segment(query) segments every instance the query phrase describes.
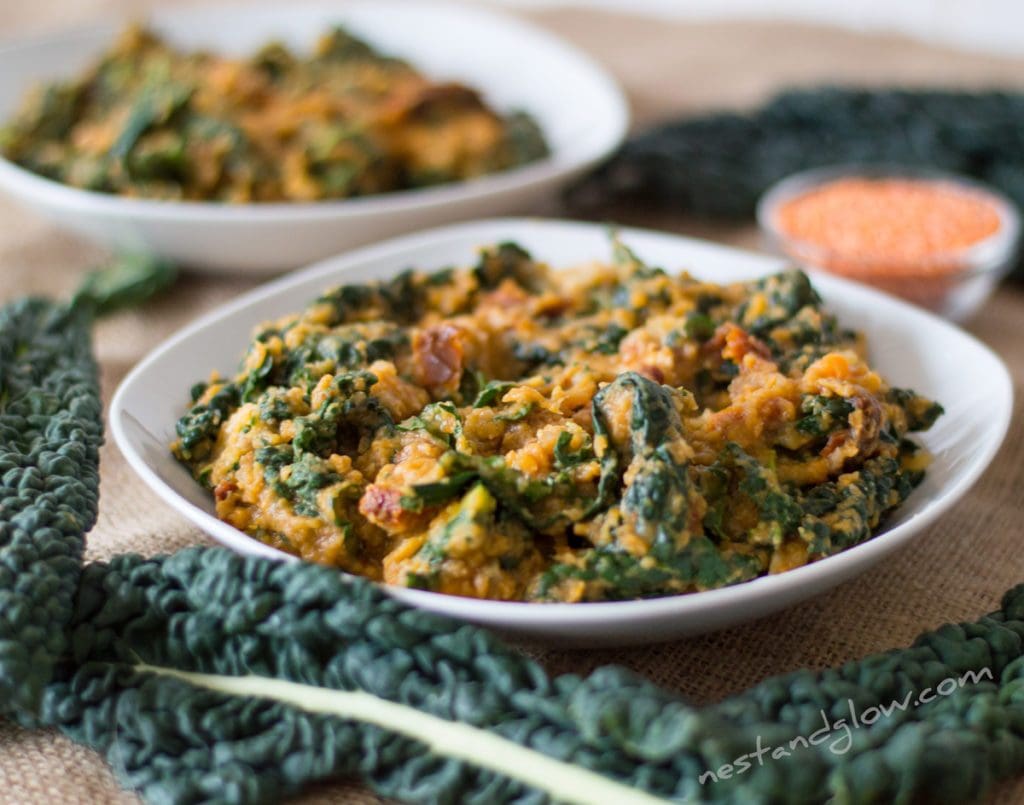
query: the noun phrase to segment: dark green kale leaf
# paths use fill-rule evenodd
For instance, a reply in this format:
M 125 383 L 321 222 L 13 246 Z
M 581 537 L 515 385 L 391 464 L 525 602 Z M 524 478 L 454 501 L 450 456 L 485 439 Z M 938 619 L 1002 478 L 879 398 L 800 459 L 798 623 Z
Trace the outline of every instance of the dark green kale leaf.
M 401 499 L 402 508 L 412 511 L 420 511 L 429 506 L 439 505 L 450 501 L 459 496 L 469 484 L 479 477 L 475 471 L 462 471 L 438 481 L 416 484 L 411 487 L 411 495 Z
M 556 466 L 560 469 L 568 469 L 590 461 L 595 457 L 590 440 L 585 441 L 578 450 L 572 451 L 571 446 L 573 435 L 570 431 L 563 431 L 557 438 L 553 453 Z
M 596 429 L 604 429 L 612 410 L 620 410 L 627 395 L 630 408 L 630 442 L 613 445 L 617 458 L 609 466 L 613 495 L 622 482 L 617 468 L 629 466 L 632 479 L 622 492 L 620 506 L 606 515 L 599 544 L 583 551 L 575 561 L 554 564 L 540 579 L 536 594 L 542 600 L 553 596 L 558 585 L 568 580 L 586 581 L 589 600 L 612 600 L 665 595 L 720 586 L 752 578 L 762 570 L 757 556 L 725 555 L 705 533 L 695 513 L 700 490 L 695 486 L 689 465 L 676 458 L 673 442 L 682 439 L 682 425 L 672 397 L 678 392 L 635 373 L 623 373 L 595 396 L 593 421 Z M 631 546 L 638 537 L 649 547 L 642 557 L 622 546 L 627 534 Z
M 789 323 L 805 308 L 817 309 L 821 305 L 821 300 L 803 271 L 793 269 L 759 279 L 748 284 L 750 293 L 762 294 L 767 301 L 767 308 L 753 312 L 749 302 L 742 303 L 737 309 L 735 315 L 736 322 L 753 334 L 761 338 L 767 338 L 772 329 Z
M 512 514 L 536 531 L 542 531 L 583 518 L 573 516 L 569 504 L 583 498 L 577 485 L 567 472 L 561 471 L 537 478 L 508 466 L 503 456 L 477 456 L 453 451 L 441 458 L 442 465 L 456 475 L 469 475 L 479 479 L 504 510 Z M 563 501 L 565 505 L 553 506 L 552 499 Z
M 689 312 L 686 317 L 684 325 L 684 332 L 690 338 L 700 341 L 708 341 L 713 335 L 717 326 L 714 320 L 707 313 L 697 310 Z
M 499 167 L 524 165 L 547 156 L 550 152 L 542 130 L 536 121 L 530 114 L 520 111 L 514 111 L 504 117 L 503 143 L 499 151 L 500 156 Z
M 476 265 L 473 269 L 473 273 L 482 288 L 490 290 L 496 288 L 504 279 L 511 279 L 527 291 L 539 291 L 539 270 L 531 255 L 516 243 L 504 242 L 482 251 Z
M 365 371 L 341 373 L 335 377 L 326 397 L 317 409 L 305 416 L 295 418 L 296 434 L 292 441 L 297 454 L 308 452 L 325 458 L 332 454 L 355 454 L 361 443 L 381 428 L 392 428 L 393 422 L 386 408 L 370 393 L 370 389 L 377 381 L 376 375 Z
M 907 415 L 907 426 L 909 431 L 924 431 L 929 429 L 944 411 L 941 405 L 921 396 L 909 389 L 891 388 L 888 393 L 888 401 L 904 409 Z
M 659 384 L 635 372 L 626 372 L 617 376 L 615 380 L 603 387 L 594 397 L 593 406 L 596 417 L 607 423 L 610 409 L 621 405 L 623 396 L 629 397 L 630 417 L 630 445 L 614 445 L 625 456 L 641 455 L 668 440 L 681 437 L 682 427 L 678 413 L 673 403 L 673 395 L 683 393 Z
M 28 724 L 36 720 L 43 690 L 69 648 L 66 631 L 72 617 L 85 536 L 96 521 L 99 492 L 99 449 L 104 438 L 98 369 L 91 352 L 93 318 L 130 303 L 137 303 L 166 284 L 165 266 L 153 261 L 117 260 L 89 275 L 69 306 L 40 298 L 24 298 L 0 307 L 0 715 Z
M 854 411 L 854 407 L 847 398 L 839 396 L 805 395 L 801 401 L 801 411 L 803 415 L 796 423 L 797 430 L 805 434 L 818 437 L 827 435 L 848 425 L 848 416 Z
M 247 373 L 240 384 L 239 397 L 241 403 L 253 402 L 266 388 L 275 365 L 273 356 L 267 352 L 260 364 Z
M 1024 736 L 1013 726 L 1024 722 L 1024 585 L 1006 593 L 1000 610 L 977 621 L 922 634 L 912 645 L 821 671 L 804 670 L 770 679 L 718 704 L 698 709 L 623 668 L 601 667 L 587 676 L 549 677 L 537 664 L 478 628 L 409 608 L 363 579 L 346 580 L 330 568 L 239 557 L 221 549 L 191 549 L 164 558 L 121 557 L 85 568 L 70 637 L 76 651 L 46 692 L 42 720 L 106 755 L 123 783 L 150 801 L 275 802 L 316 781 L 358 774 L 384 796 L 411 801 L 532 802 L 580 800 L 653 805 L 654 801 L 846 801 L 857 804 L 897 799 L 934 802 L 970 801 L 984 793 L 996 779 L 1024 769 Z M 898 701 L 948 679 L 964 680 L 957 691 L 860 726 L 848 752 L 832 751 L 832 740 L 808 745 L 806 736 L 849 713 Z M 798 748 L 744 774 L 718 775 L 719 770 L 763 746 L 787 746 L 802 735 Z
M 813 555 L 828 555 L 869 540 L 885 516 L 902 504 L 923 478 L 923 472 L 902 469 L 899 458 L 877 457 L 868 460 L 859 468 L 838 482 L 831 482 L 813 487 L 797 499 L 805 512 L 800 531 Z M 907 449 L 917 449 L 908 443 Z
M 144 88 L 125 121 L 121 130 L 109 151 L 110 158 L 116 161 L 126 161 L 139 142 L 140 138 L 151 129 L 165 124 L 188 104 L 193 94 L 193 86 L 170 81 L 156 81 Z M 127 160 L 126 165 L 130 172 L 133 163 Z
M 722 450 L 715 463 L 700 472 L 700 486 L 708 507 L 703 522 L 708 533 L 718 540 L 739 539 L 742 535 L 729 533 L 726 524 L 734 520 L 733 514 L 736 507 L 752 504 L 758 513 L 759 525 L 766 527 L 760 537 L 777 546 L 785 536 L 794 535 L 801 524 L 804 511 L 789 490 L 780 486 L 769 469 L 745 452 L 738 444 L 729 443 Z M 747 539 L 753 539 L 753 533 L 748 531 Z
M 296 458 L 285 450 L 272 454 L 266 453 L 272 448 L 261 448 L 257 453 L 257 460 L 263 463 L 263 459 L 267 459 L 271 462 L 265 466 L 264 473 L 276 494 L 292 503 L 296 514 L 312 517 L 319 516 L 321 512 L 317 497 L 320 490 L 341 480 L 341 476 L 322 459 L 312 454 L 302 454 Z M 281 470 L 288 466 L 288 471 L 283 477 Z
M 0 308 L 0 713 L 31 721 L 56 662 L 67 646 L 63 627 L 70 622 L 83 548 L 83 537 L 96 521 L 99 487 L 98 464 L 102 436 L 101 405 L 97 367 L 91 354 L 91 316 L 41 298 L 22 299 Z
M 352 284 L 340 286 L 327 292 L 317 299 L 317 303 L 329 305 L 334 311 L 327 324 L 332 327 L 342 324 L 367 320 L 369 312 L 374 313 L 370 318 L 396 322 L 401 325 L 409 325 L 418 320 L 422 314 L 426 296 L 426 290 L 432 283 L 431 275 L 424 276 L 418 275 L 410 269 L 399 274 L 391 280 L 364 284 Z
M 179 439 L 179 455 L 183 460 L 192 461 L 200 460 L 208 456 L 220 426 L 241 402 L 240 390 L 236 384 L 228 382 L 222 385 L 207 402 L 195 405 L 179 419 L 174 428 Z
M 515 382 L 499 380 L 490 380 L 480 390 L 472 403 L 472 407 L 477 408 L 492 406 L 499 401 L 504 394 L 516 385 Z

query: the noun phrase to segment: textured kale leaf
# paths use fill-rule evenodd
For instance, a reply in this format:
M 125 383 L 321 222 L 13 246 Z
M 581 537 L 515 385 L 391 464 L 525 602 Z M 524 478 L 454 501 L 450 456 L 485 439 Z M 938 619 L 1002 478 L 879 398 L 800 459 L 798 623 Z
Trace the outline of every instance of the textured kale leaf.
M 411 802 L 533 802 L 776 801 L 967 801 L 980 795 L 996 780 L 1024 767 L 1024 585 L 1007 593 L 1001 610 L 979 620 L 922 635 L 912 645 L 819 672 L 805 671 L 770 679 L 721 703 L 698 709 L 622 668 L 602 667 L 587 676 L 550 677 L 536 664 L 479 629 L 406 607 L 363 579 L 347 580 L 329 568 L 240 557 L 219 549 L 192 548 L 165 558 L 123 557 L 89 566 L 83 574 L 70 638 L 75 650 L 46 691 L 43 721 L 103 753 L 123 782 L 151 802 L 275 802 L 314 781 L 357 774 L 383 795 Z M 848 752 L 831 751 L 841 730 L 810 746 L 805 737 L 848 715 L 851 701 L 862 712 L 936 686 L 947 679 L 964 680 L 957 691 L 855 728 Z M 761 765 L 753 758 L 758 744 L 796 748 Z M 752 761 L 748 772 L 717 777 L 720 770 L 743 756 Z
M 839 428 L 846 427 L 849 414 L 855 409 L 848 399 L 840 396 L 806 395 L 801 402 L 801 412 L 803 416 L 796 422 L 796 428 L 802 433 L 812 436 L 824 436 Z
M 0 308 L 0 715 L 10 715 L 27 724 L 34 719 L 44 687 L 68 646 L 65 628 L 71 619 L 84 541 L 97 516 L 99 485 L 99 448 L 103 439 L 102 410 L 97 366 L 91 353 L 91 327 L 95 316 L 141 300 L 170 281 L 162 264 L 124 257 L 90 274 L 69 306 L 38 298 L 21 299 Z
M 488 289 L 496 288 L 503 280 L 510 279 L 527 290 L 536 290 L 538 279 L 538 267 L 529 253 L 517 244 L 510 242 L 504 242 L 482 251 L 473 272 L 481 287 Z
M 185 459 L 200 459 L 209 454 L 220 426 L 241 401 L 241 392 L 237 384 L 229 382 L 223 384 L 206 402 L 194 404 L 178 421 L 174 427 L 179 440 L 181 456 Z
M 83 537 L 96 520 L 99 485 L 98 450 L 103 438 L 97 368 L 91 354 L 90 318 L 43 299 L 25 299 L 0 308 L 0 712 L 30 718 L 58 659 L 67 648 L 63 626 L 70 621 L 83 547 Z

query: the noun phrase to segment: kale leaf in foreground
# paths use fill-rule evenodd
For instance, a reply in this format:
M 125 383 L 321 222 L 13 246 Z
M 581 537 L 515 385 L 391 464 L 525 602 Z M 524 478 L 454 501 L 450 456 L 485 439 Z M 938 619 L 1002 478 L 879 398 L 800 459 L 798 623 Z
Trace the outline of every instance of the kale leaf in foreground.
M 83 536 L 96 520 L 98 498 L 98 451 L 103 437 L 97 368 L 90 350 L 89 317 L 42 299 L 25 299 L 0 309 L 0 713 L 14 713 L 28 721 L 58 658 L 67 649 L 63 627 L 71 620 L 84 543 Z
M 12 715 L 29 724 L 56 662 L 66 649 L 65 627 L 71 619 L 85 536 L 96 520 L 99 489 L 99 448 L 103 439 L 102 408 L 97 367 L 91 352 L 91 326 L 95 317 L 138 302 L 172 283 L 175 274 L 167 265 L 147 258 L 123 256 L 89 275 L 69 306 L 41 298 L 24 298 L 0 308 L 0 715 Z
M 806 671 L 768 680 L 720 704 L 698 710 L 623 668 L 604 667 L 587 676 L 549 677 L 539 666 L 480 629 L 406 607 L 363 579 L 346 580 L 330 568 L 239 557 L 223 550 L 192 548 L 166 558 L 125 557 L 85 568 L 71 638 L 74 653 L 46 694 L 43 719 L 103 753 L 124 782 L 152 802 L 270 802 L 297 791 L 308 781 L 358 774 L 382 794 L 413 802 L 648 802 L 660 800 L 848 802 L 904 801 L 959 802 L 979 796 L 993 780 L 1024 768 L 1024 585 L 1007 593 L 1001 610 L 972 624 L 944 627 L 903 648 L 818 673 Z M 849 752 L 811 745 L 713 783 L 707 775 L 753 752 L 758 740 L 777 747 L 820 728 L 823 711 L 835 723 L 852 701 L 862 710 L 979 671 L 990 675 L 930 702 L 898 712 L 853 732 Z

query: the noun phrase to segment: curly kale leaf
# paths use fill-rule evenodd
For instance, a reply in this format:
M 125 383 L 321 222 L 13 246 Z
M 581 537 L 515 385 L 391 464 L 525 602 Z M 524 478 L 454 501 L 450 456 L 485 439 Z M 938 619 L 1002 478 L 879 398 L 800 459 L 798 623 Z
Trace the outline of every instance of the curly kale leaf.
M 888 393 L 888 401 L 904 409 L 907 416 L 907 430 L 912 431 L 925 431 L 931 428 L 935 421 L 945 412 L 940 404 L 919 395 L 912 390 L 897 388 L 891 388 Z
M 996 778 L 1024 769 L 1024 585 L 1007 593 L 1001 610 L 977 621 L 925 633 L 911 645 L 830 669 L 773 677 L 721 703 L 698 709 L 622 668 L 602 667 L 586 676 L 549 677 L 537 664 L 478 628 L 406 607 L 363 579 L 345 580 L 329 568 L 240 557 L 219 549 L 192 549 L 164 558 L 121 557 L 85 568 L 70 637 L 76 651 L 46 690 L 43 720 L 107 756 L 123 783 L 153 802 L 273 802 L 321 779 L 358 774 L 383 795 L 407 801 L 532 802 L 778 801 L 966 801 L 981 795 Z M 852 701 L 859 713 L 937 685 L 945 679 L 965 680 L 956 692 L 860 725 L 847 752 L 832 751 L 833 738 L 809 745 L 805 737 L 847 715 Z M 792 749 L 760 766 L 753 755 L 759 744 Z M 753 761 L 746 774 L 719 773 L 742 757 Z
M 306 335 L 301 343 L 287 351 L 281 359 L 275 362 L 271 371 L 260 377 L 259 389 L 276 386 L 314 385 L 325 372 L 340 373 L 362 369 L 377 360 L 394 358 L 408 343 L 407 334 L 397 325 L 373 337 L 369 337 L 360 325 L 344 325 L 332 328 L 329 332 L 313 332 Z
M 670 752 L 643 739 L 643 726 L 612 722 L 618 735 L 613 743 L 590 728 L 599 708 L 615 711 L 594 686 L 573 676 L 553 681 L 534 662 L 501 645 L 488 632 L 405 607 L 363 579 L 345 580 L 333 569 L 242 558 L 218 549 L 188 549 L 172 557 L 150 560 L 128 556 L 86 568 L 72 635 L 77 659 L 46 692 L 45 720 L 107 755 L 124 782 L 150 801 L 196 802 L 214 798 L 235 803 L 277 801 L 315 780 L 357 773 L 386 796 L 413 801 L 543 802 L 547 799 L 652 803 L 685 787 L 695 791 L 696 755 Z M 620 671 L 623 700 L 639 682 Z M 669 765 L 652 779 L 645 757 Z
M 340 286 L 325 293 L 317 301 L 330 307 L 334 313 L 327 322 L 332 327 L 345 323 L 372 320 L 389 320 L 404 325 L 412 324 L 419 319 L 423 312 L 427 289 L 441 273 L 425 276 L 417 274 L 410 269 L 387 281 L 362 284 L 352 284 Z
M 610 541 L 582 552 L 577 561 L 554 564 L 542 577 L 536 593 L 541 599 L 549 597 L 558 585 L 569 579 L 586 583 L 586 597 L 591 600 L 617 600 L 661 596 L 719 587 L 753 578 L 761 572 L 761 564 L 755 556 L 725 553 L 701 531 L 700 522 L 694 519 L 697 494 L 688 467 L 678 462 L 667 445 L 660 445 L 641 458 L 635 458 L 631 467 L 634 477 L 623 493 L 620 508 L 607 515 L 603 528 Z M 632 554 L 619 544 L 625 531 L 632 538 L 640 537 L 649 547 L 643 555 Z
M 813 361 L 840 345 L 849 346 L 855 341 L 855 334 L 839 328 L 836 318 L 824 309 L 820 298 L 804 272 L 794 269 L 763 277 L 747 284 L 746 300 L 735 309 L 732 317 L 735 322 L 767 345 L 783 371 L 802 371 Z
M 846 426 L 849 415 L 854 411 L 854 407 L 847 398 L 839 396 L 805 395 L 801 402 L 801 417 L 796 423 L 797 430 L 807 435 L 816 437 L 828 435 L 832 431 Z
M 27 724 L 34 719 L 43 689 L 67 645 L 65 629 L 71 618 L 85 535 L 96 521 L 99 490 L 99 449 L 103 440 L 102 407 L 97 366 L 91 353 L 91 327 L 94 317 L 140 300 L 164 286 L 163 265 L 126 258 L 90 274 L 69 306 L 38 298 L 22 299 L 0 307 L 0 715 L 10 715 Z
M 703 531 L 699 516 L 701 491 L 695 486 L 689 463 L 676 457 L 683 453 L 681 420 L 672 398 L 677 392 L 635 373 L 625 373 L 599 391 L 594 400 L 595 431 L 605 432 L 609 419 L 629 404 L 629 442 L 615 445 L 607 476 L 614 482 L 611 499 L 622 482 L 618 468 L 628 466 L 631 479 L 622 492 L 620 505 L 605 516 L 597 546 L 583 551 L 572 561 L 554 564 L 541 578 L 536 593 L 539 598 L 550 597 L 557 586 L 571 580 L 585 582 L 586 597 L 597 600 L 659 596 L 726 585 L 754 577 L 762 570 L 756 556 L 723 553 Z M 635 544 L 638 538 L 648 547 L 642 556 L 626 548 Z
M 175 430 L 178 440 L 180 458 L 189 461 L 201 460 L 209 454 L 221 425 L 241 402 L 241 391 L 236 384 L 228 382 L 223 384 L 206 402 L 193 405 L 176 423 Z
M 595 418 L 607 423 L 613 415 L 611 410 L 623 404 L 623 397 L 629 397 L 630 415 L 630 446 L 615 445 L 626 456 L 641 455 L 668 439 L 680 437 L 682 429 L 679 415 L 673 403 L 673 395 L 679 393 L 655 382 L 635 372 L 630 371 L 621 374 L 613 381 L 601 389 L 594 397 L 593 406 Z
M 387 410 L 369 391 L 378 380 L 371 372 L 357 371 L 337 375 L 318 408 L 305 416 L 295 418 L 295 435 L 292 441 L 297 454 L 311 453 L 324 458 L 332 454 L 343 454 L 354 453 L 368 433 L 372 434 L 380 427 L 393 427 L 393 422 Z
M 884 517 L 904 501 L 923 478 L 923 472 L 902 469 L 898 458 L 877 457 L 868 460 L 856 471 L 844 475 L 837 481 L 818 485 L 799 497 L 799 503 L 806 513 L 799 529 L 813 555 L 828 555 L 858 544 L 870 538 Z
M 594 459 L 594 454 L 591 444 L 586 442 L 577 450 L 572 450 L 571 445 L 574 435 L 568 431 L 563 431 L 557 438 L 553 453 L 556 467 L 560 469 L 569 469 Z
M 411 495 L 401 498 L 401 504 L 403 508 L 412 511 L 422 511 L 425 507 L 443 504 L 452 500 L 460 495 L 468 485 L 478 478 L 478 474 L 473 470 L 458 472 L 439 481 L 416 484 L 411 487 Z
M 751 542 L 778 545 L 786 535 L 794 535 L 801 524 L 804 511 L 788 490 L 781 487 L 767 468 L 734 443 L 729 443 L 724 447 L 715 463 L 701 472 L 701 488 L 708 507 L 702 523 L 708 534 L 719 540 L 743 538 L 742 534 L 728 533 L 727 524 L 735 520 L 734 511 L 739 506 L 752 506 L 758 514 L 757 528 L 747 528 L 745 538 Z
M 510 513 L 535 530 L 541 531 L 581 519 L 581 515 L 573 515 L 572 503 L 581 498 L 580 490 L 568 472 L 562 470 L 540 477 L 534 477 L 508 466 L 503 456 L 476 456 L 453 451 L 442 457 L 441 462 L 456 479 L 478 478 L 499 503 L 503 511 Z
M 356 372 L 337 376 L 328 395 L 318 408 L 306 416 L 295 418 L 295 436 L 289 444 L 264 446 L 256 449 L 255 459 L 263 468 L 264 477 L 278 495 L 291 502 L 296 513 L 307 516 L 316 516 L 322 513 L 317 494 L 324 488 L 343 480 L 326 460 L 331 454 L 344 453 L 353 448 L 352 440 L 359 438 L 366 428 L 388 427 L 392 422 L 385 409 L 368 393 L 376 378 L 370 373 Z
M 101 316 L 132 307 L 154 296 L 173 285 L 177 277 L 177 270 L 172 264 L 149 255 L 133 254 L 121 254 L 113 257 L 108 264 L 88 274 L 72 300 L 71 305 L 77 308 L 88 307 L 94 315 Z
M 516 384 L 510 381 L 492 380 L 487 382 L 480 390 L 472 403 L 472 407 L 477 408 L 492 406 L 500 400 L 506 392 L 515 386 Z
M 14 714 L 29 721 L 58 659 L 67 647 L 63 626 L 70 621 L 85 535 L 96 520 L 99 488 L 98 453 L 102 440 L 101 404 L 97 368 L 91 354 L 90 318 L 43 299 L 25 299 L 0 308 L 0 714 Z
M 767 336 L 771 329 L 791 321 L 805 307 L 817 308 L 821 303 L 821 299 L 813 288 L 807 275 L 802 271 L 794 269 L 765 277 L 749 283 L 749 291 L 767 304 L 754 306 L 748 301 L 739 306 L 735 315 L 736 321 L 751 333 L 759 337 Z
M 482 288 L 490 290 L 495 288 L 506 279 L 510 279 L 528 291 L 536 291 L 539 287 L 540 278 L 538 266 L 527 251 L 514 242 L 504 242 L 482 251 L 476 265 L 473 269 L 473 273 Z
M 306 453 L 297 456 L 291 445 L 258 447 L 255 454 L 256 461 L 263 467 L 264 478 L 278 496 L 292 503 L 295 512 L 300 515 L 312 517 L 320 516 L 321 511 L 318 501 L 318 493 L 323 489 L 342 480 L 341 476 L 325 461 L 315 455 Z

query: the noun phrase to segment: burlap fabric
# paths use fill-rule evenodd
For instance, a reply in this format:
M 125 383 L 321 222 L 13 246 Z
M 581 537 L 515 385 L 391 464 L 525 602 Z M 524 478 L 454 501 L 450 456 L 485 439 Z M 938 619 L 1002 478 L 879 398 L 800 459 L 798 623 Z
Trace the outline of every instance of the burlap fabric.
M 971 619 L 995 607 L 1003 590 L 1024 579 L 1024 522 L 1018 492 L 1024 482 L 1024 433 L 1018 416 L 995 464 L 957 509 L 891 560 L 830 593 L 778 615 L 742 627 L 677 643 L 630 650 L 566 653 L 538 650 L 535 655 L 553 671 L 583 671 L 606 662 L 623 663 L 699 702 L 715 700 L 772 674 L 838 663 L 909 641 L 920 631 L 948 620 Z M 1024 84 L 1024 64 L 1018 61 L 940 49 L 893 37 L 867 36 L 793 25 L 669 23 L 577 11 L 535 13 L 541 24 L 577 43 L 609 68 L 628 89 L 637 122 L 710 106 L 754 103 L 780 86 L 826 81 L 979 86 Z M 121 791 L 100 757 L 49 731 L 28 732 L 0 722 L 0 803 L 90 803 L 138 801 L 133 794 Z M 90 559 L 127 551 L 150 553 L 170 551 L 206 539 L 153 496 L 129 470 L 112 444 L 104 447 L 100 520 L 89 541 Z M 99 252 L 0 200 L 0 301 L 29 292 L 66 294 Z M 107 399 L 126 371 L 152 347 L 191 319 L 253 285 L 247 280 L 186 277 L 171 295 L 140 310 L 100 324 L 96 337 Z M 4 36 L 111 15 L 139 14 L 144 4 L 124 0 L 35 0 L 0 3 L 0 29 Z M 1024 375 L 1024 291 L 1008 287 L 1000 291 L 970 329 L 1007 359 L 1018 387 Z M 756 245 L 755 232 L 697 223 L 674 214 L 653 214 L 635 208 L 621 210 L 622 221 L 701 235 L 740 245 Z M 373 802 L 376 798 L 354 784 L 316 787 L 300 800 L 307 803 Z M 997 788 L 992 801 L 1024 800 L 1024 778 Z

